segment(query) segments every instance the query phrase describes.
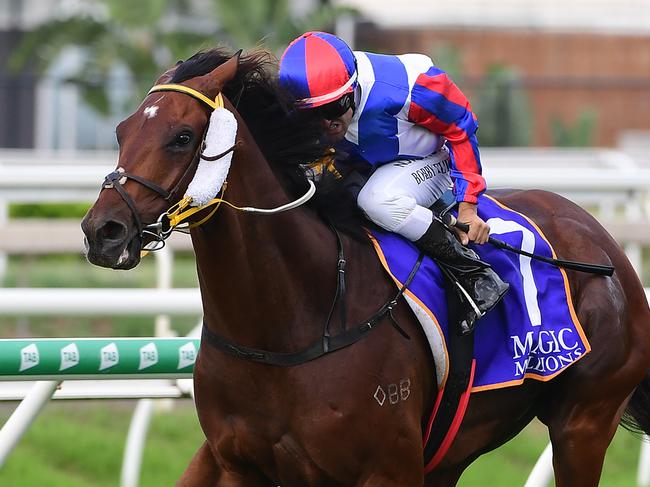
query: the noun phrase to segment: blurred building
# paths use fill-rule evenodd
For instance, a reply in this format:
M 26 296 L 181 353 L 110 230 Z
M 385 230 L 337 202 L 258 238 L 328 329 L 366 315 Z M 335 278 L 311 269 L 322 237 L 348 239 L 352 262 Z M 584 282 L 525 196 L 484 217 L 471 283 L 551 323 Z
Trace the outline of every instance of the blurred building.
M 83 1 L 73 0 L 0 0 L 0 148 L 27 148 L 75 150 L 82 148 L 113 148 L 113 123 L 98 116 L 80 102 L 78 89 L 67 80 L 71 71 L 70 66 L 75 64 L 78 54 L 71 50 L 63 55 L 44 73 L 40 73 L 30 64 L 17 71 L 9 66 L 12 55 L 23 39 L 25 34 L 38 25 L 57 16 L 75 12 L 84 7 Z
M 512 67 L 520 75 L 518 87 L 525 91 L 531 108 L 533 145 L 550 145 L 553 141 L 553 120 L 560 120 L 570 127 L 585 113 L 594 114 L 594 145 L 615 145 L 623 138 L 627 141 L 635 139 L 630 134 L 647 131 L 650 138 L 650 0 L 468 0 L 461 2 L 449 0 L 412 0 L 397 3 L 391 0 L 346 0 L 339 2 L 357 7 L 367 22 L 358 25 L 356 31 L 356 48 L 398 53 L 421 52 L 432 55 L 435 62 L 444 63 L 445 59 L 435 59 L 440 52 L 448 53 L 450 48 L 458 54 L 459 85 L 471 95 L 480 88 L 481 81 L 491 68 L 498 65 Z
M 90 18 L 103 20 L 111 14 L 101 0 L 0 0 L 0 148 L 29 148 L 72 151 L 80 149 L 114 149 L 116 145 L 114 131 L 117 124 L 125 115 L 124 110 L 113 110 L 109 116 L 101 116 L 85 102 L 78 86 L 74 81 L 84 56 L 83 45 L 69 45 L 55 58 L 44 72 L 39 72 L 31 63 L 17 71 L 10 66 L 12 55 L 28 33 L 41 24 L 81 15 Z M 135 92 L 131 74 L 122 66 L 114 66 L 104 80 L 111 105 L 117 105 Z M 205 19 L 183 19 L 192 22 L 193 31 L 205 30 Z M 187 0 L 196 8 L 208 9 L 209 0 Z M 166 16 L 172 26 L 179 18 L 176 12 L 170 12 Z
M 570 134 L 563 143 L 590 143 L 607 146 L 650 140 L 645 134 L 650 133 L 650 0 L 468 0 L 461 2 L 446 0 L 289 0 L 297 16 L 319 2 L 351 6 L 361 12 L 356 22 L 344 17 L 336 26 L 336 32 L 357 48 L 391 53 L 422 52 L 431 55 L 442 68 L 450 71 L 461 88 L 468 93 L 482 120 L 481 139 L 493 145 L 523 144 L 550 145 L 558 143 L 558 133 Z M 90 0 L 0 0 L 0 147 L 34 147 L 46 149 L 108 148 L 114 147 L 113 130 L 117 117 L 102 118 L 85 106 L 76 86 L 66 81 L 78 61 L 79 53 L 72 49 L 54 63 L 46 73 L 37 73 L 29 65 L 20 72 L 8 71 L 6 62 L 24 34 L 43 21 L 88 7 Z M 113 83 L 116 93 L 131 90 L 127 73 L 116 73 Z M 490 75 L 500 66 L 516 74 L 490 86 Z M 525 132 L 530 136 L 522 138 L 489 136 L 490 129 L 498 134 L 514 131 Z M 211 0 L 190 0 L 191 5 L 207 8 Z M 488 100 L 486 85 L 493 91 Z M 580 130 L 590 132 L 580 139 Z
M 35 121 L 35 94 L 36 78 L 32 70 L 28 68 L 19 73 L 11 72 L 5 67 L 12 53 L 21 40 L 22 34 L 28 26 L 28 22 L 24 15 L 26 2 L 18 0 L 1 0 L 0 5 L 0 147 L 32 147 Z M 47 11 L 47 5 L 43 2 L 31 1 L 30 10 L 34 13 L 33 18 L 37 19 L 40 12 Z

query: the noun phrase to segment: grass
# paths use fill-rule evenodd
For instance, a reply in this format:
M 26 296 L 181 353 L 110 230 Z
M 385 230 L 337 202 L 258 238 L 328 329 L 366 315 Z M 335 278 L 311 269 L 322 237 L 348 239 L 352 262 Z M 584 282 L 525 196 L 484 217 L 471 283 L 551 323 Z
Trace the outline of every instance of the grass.
M 0 484 L 4 487 L 105 487 L 113 487 L 119 484 L 123 450 L 134 402 L 101 401 L 67 402 L 50 403 L 28 432 L 0 472 Z M 157 487 L 171 485 L 181 475 L 192 456 L 203 440 L 191 400 L 178 401 L 173 411 L 155 414 L 149 432 L 142 467 L 142 487 Z M 7 408 L 0 410 L 0 418 L 3 422 L 10 412 Z
M 113 487 L 119 484 L 123 450 L 130 419 L 135 402 L 129 401 L 91 401 L 77 402 L 61 401 L 50 403 L 25 436 L 0 473 L 0 484 L 4 487 Z M 203 440 L 191 400 L 181 400 L 170 412 L 156 412 L 149 430 L 141 473 L 141 487 L 160 487 L 174 484 Z M 516 438 L 501 448 L 482 457 L 467 470 L 459 483 L 459 487 L 499 487 L 522 486 L 537 458 L 547 443 L 547 432 L 541 424 L 533 423 Z M 624 431 L 619 431 L 608 453 L 601 483 L 601 487 L 629 487 L 634 485 L 640 444 L 635 437 Z M 0 421 L 4 422 L 12 410 L 6 406 L 0 408 Z

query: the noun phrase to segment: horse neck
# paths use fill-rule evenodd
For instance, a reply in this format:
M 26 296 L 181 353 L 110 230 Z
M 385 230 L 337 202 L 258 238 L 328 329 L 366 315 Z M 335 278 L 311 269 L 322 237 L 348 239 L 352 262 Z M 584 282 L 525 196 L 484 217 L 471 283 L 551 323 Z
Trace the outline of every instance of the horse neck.
M 258 215 L 239 212 L 223 205 L 209 222 L 192 232 L 206 325 L 240 343 L 255 347 L 278 349 L 302 346 L 314 339 L 315 327 L 322 327 L 335 290 L 337 252 L 334 234 L 307 208 L 300 208 L 274 215 Z M 240 118 L 239 121 L 238 147 L 233 157 L 225 199 L 239 206 L 276 207 L 291 201 Z

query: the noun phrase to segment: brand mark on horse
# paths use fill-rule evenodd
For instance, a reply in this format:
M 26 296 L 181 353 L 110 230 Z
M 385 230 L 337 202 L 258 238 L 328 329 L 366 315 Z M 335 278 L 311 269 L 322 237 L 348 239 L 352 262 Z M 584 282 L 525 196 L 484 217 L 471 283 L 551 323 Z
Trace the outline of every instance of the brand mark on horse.
M 411 382 L 409 378 L 404 378 L 397 384 L 390 384 L 387 386 L 388 394 L 379 384 L 373 396 L 380 406 L 383 406 L 388 398 L 389 404 L 394 405 L 401 401 L 406 401 L 410 396 L 410 388 Z

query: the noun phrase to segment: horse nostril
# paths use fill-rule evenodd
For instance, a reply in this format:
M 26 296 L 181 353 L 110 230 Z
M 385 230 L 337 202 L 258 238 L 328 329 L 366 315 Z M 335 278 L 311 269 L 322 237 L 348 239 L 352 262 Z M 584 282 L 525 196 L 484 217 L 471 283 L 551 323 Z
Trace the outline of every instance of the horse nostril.
M 103 240 L 121 241 L 125 239 L 127 235 L 127 227 L 122 223 L 116 221 L 108 220 L 98 231 L 98 237 Z

